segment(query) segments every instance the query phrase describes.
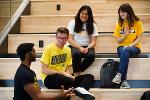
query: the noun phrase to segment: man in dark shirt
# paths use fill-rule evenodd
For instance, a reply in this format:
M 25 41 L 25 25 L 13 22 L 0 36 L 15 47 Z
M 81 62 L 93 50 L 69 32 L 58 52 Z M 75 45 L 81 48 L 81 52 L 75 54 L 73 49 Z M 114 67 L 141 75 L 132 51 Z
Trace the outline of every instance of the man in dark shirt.
M 37 82 L 37 80 L 35 72 L 30 69 L 31 62 L 35 61 L 36 59 L 36 55 L 33 43 L 23 43 L 19 45 L 17 49 L 17 53 L 21 61 L 21 63 L 16 72 L 14 79 L 14 100 L 65 100 L 65 98 L 69 97 L 72 93 L 72 88 L 69 89 L 64 91 L 63 86 L 62 87 L 62 91 L 57 95 L 52 95 L 49 93 L 42 93 L 39 86 Z

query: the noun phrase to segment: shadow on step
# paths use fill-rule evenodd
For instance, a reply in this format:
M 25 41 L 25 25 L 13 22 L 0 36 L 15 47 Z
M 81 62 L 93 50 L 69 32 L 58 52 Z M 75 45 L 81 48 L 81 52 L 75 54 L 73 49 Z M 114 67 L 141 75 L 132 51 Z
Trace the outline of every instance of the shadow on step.
M 131 88 L 150 88 L 150 80 L 128 80 L 129 85 L 130 83 Z M 0 80 L 0 87 L 13 87 L 14 85 L 14 81 L 12 80 Z M 92 88 L 100 88 L 100 81 L 99 80 L 95 80 L 92 86 Z M 40 87 L 44 87 L 44 85 L 43 85 L 41 80 L 38 80 L 38 82 L 40 86 Z

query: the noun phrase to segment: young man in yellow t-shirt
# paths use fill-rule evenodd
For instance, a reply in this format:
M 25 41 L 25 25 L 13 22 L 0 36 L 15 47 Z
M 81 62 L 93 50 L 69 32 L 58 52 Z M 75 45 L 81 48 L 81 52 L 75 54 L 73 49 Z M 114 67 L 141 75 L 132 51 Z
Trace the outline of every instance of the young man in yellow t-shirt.
M 130 86 L 127 81 L 127 72 L 128 68 L 129 58 L 140 54 L 141 50 L 141 38 L 143 31 L 142 25 L 140 19 L 135 15 L 133 10 L 131 6 L 127 3 L 125 4 L 123 4 L 120 6 L 118 11 L 119 17 L 118 23 L 116 25 L 113 36 L 116 37 L 116 40 L 118 44 L 117 51 L 118 55 L 120 58 L 119 71 L 112 81 L 112 82 L 120 84 L 121 82 L 121 87 L 119 88 L 130 88 Z
M 82 75 L 75 77 L 74 77 L 69 69 L 72 67 L 72 62 L 71 49 L 65 45 L 69 37 L 69 33 L 68 29 L 64 27 L 61 27 L 57 29 L 56 36 L 56 42 L 54 43 L 52 43 L 46 46 L 43 53 L 40 62 L 41 60 L 41 70 L 42 80 L 45 86 L 50 89 L 59 89 L 63 85 L 65 89 L 67 89 L 71 87 L 74 87 L 75 89 L 75 93 L 76 95 L 81 97 L 85 100 L 93 100 L 95 99 L 95 97 L 87 91 L 91 86 L 92 83 L 94 79 L 94 76 L 90 74 Z
M 50 93 L 44 93 L 41 91 L 39 86 L 37 82 L 37 78 L 35 72 L 32 70 L 30 68 L 32 62 L 36 61 L 36 53 L 34 48 L 34 44 L 32 43 L 21 43 L 17 48 L 17 54 L 21 61 L 21 63 L 16 72 L 14 78 L 14 95 L 13 100 L 63 100 L 72 94 L 72 88 L 66 91 L 65 92 L 62 85 L 62 91 L 57 95 L 53 95 Z

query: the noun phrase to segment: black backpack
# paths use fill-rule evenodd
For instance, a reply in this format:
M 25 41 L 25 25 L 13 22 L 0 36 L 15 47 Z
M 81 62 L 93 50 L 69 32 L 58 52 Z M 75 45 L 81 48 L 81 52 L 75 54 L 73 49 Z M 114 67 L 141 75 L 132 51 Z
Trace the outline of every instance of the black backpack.
M 120 84 L 113 83 L 112 80 L 115 76 L 118 71 L 119 63 L 118 61 L 114 61 L 113 59 L 108 59 L 107 62 L 105 62 L 102 66 L 100 70 L 100 79 L 101 79 L 100 83 L 100 87 L 105 88 L 119 88 L 120 86 Z
M 145 91 L 147 92 L 144 92 L 141 98 L 141 100 L 150 100 L 150 91 Z

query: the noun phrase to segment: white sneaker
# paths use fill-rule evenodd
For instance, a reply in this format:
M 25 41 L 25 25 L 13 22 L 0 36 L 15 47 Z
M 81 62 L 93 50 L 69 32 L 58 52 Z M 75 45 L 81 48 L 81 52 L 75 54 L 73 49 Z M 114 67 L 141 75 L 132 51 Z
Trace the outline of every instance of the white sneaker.
M 128 80 L 124 80 L 121 84 L 120 88 L 123 89 L 129 89 L 130 87 L 130 86 L 127 81 Z
M 114 83 L 120 84 L 121 80 L 121 75 L 122 77 L 121 73 L 118 72 L 112 81 Z
M 87 91 L 87 90 L 81 87 L 77 87 L 77 89 L 76 87 L 74 91 L 76 95 L 84 99 L 85 100 L 95 100 L 95 96 Z

